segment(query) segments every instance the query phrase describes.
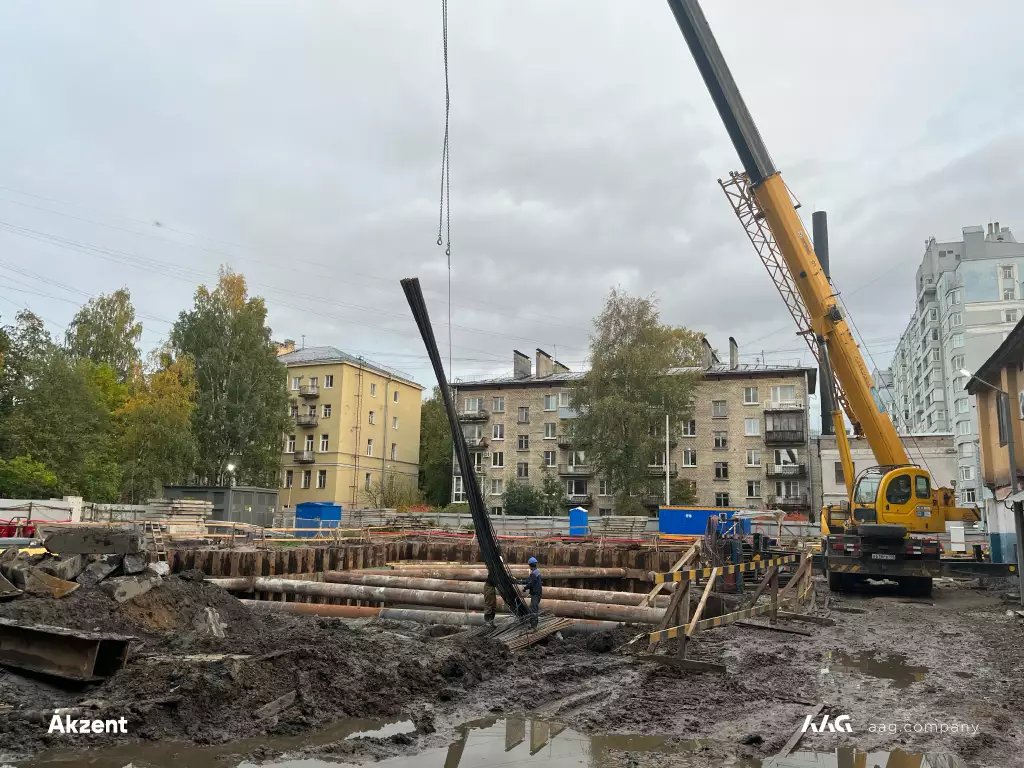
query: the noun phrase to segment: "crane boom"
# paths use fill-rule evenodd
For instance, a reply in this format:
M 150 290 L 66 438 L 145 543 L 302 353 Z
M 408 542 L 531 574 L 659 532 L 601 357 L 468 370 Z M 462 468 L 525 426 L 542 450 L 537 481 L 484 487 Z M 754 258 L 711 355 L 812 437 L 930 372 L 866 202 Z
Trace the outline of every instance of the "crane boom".
M 813 334 L 814 339 L 807 339 L 813 350 L 815 341 L 824 343 L 835 378 L 841 389 L 840 400 L 852 421 L 859 426 L 880 465 L 905 465 L 910 463 L 907 453 L 875 390 L 871 375 L 848 326 L 786 187 L 745 104 L 697 0 L 667 0 L 741 161 L 749 187 L 752 218 L 765 223 L 788 272 L 788 282 L 783 274 L 775 281 L 796 289 L 791 298 L 782 295 L 798 323 L 805 317 L 808 327 L 799 330 Z

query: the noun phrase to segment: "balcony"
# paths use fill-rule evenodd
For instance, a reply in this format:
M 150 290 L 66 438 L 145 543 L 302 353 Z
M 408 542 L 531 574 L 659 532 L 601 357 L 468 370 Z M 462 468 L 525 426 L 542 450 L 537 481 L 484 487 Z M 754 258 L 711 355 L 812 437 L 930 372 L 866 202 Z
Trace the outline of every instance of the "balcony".
M 593 503 L 593 499 L 590 493 L 584 494 L 569 494 L 566 498 L 565 503 L 570 506 L 588 506 Z
M 802 400 L 795 400 L 771 401 L 764 402 L 764 411 L 781 411 L 785 412 L 798 411 L 805 411 L 805 402 Z
M 660 507 L 664 502 L 664 497 L 659 494 L 644 494 L 640 496 L 640 503 L 646 507 Z
M 296 425 L 300 427 L 314 427 L 318 425 L 319 421 L 317 414 L 301 414 L 294 417 Z
M 294 462 L 300 464 L 310 464 L 315 462 L 315 453 L 311 450 L 298 450 L 294 452 L 293 457 Z
M 558 474 L 568 476 L 590 476 L 593 472 L 592 468 L 587 465 L 578 465 L 558 464 Z
M 805 477 L 807 473 L 807 469 L 806 464 L 780 464 L 768 463 L 766 469 L 766 473 L 769 478 L 792 478 Z
M 769 495 L 766 500 L 766 505 L 771 508 L 773 507 L 785 510 L 792 509 L 804 509 L 810 506 L 807 493 L 802 493 L 795 495 L 781 496 Z
M 488 420 L 491 414 L 484 408 L 479 408 L 472 410 L 463 410 L 459 412 L 458 417 L 460 421 L 469 422 L 480 422 Z
M 764 441 L 766 445 L 802 444 L 806 442 L 806 434 L 804 430 L 765 430 Z
M 485 450 L 488 446 L 487 438 L 481 437 L 465 437 L 467 446 L 470 451 Z
M 666 467 L 663 463 L 659 465 L 649 465 L 647 469 L 648 475 L 656 477 L 664 477 L 666 473 Z M 669 475 L 671 477 L 676 477 L 678 473 L 677 467 L 677 463 L 672 462 L 668 465 Z
M 299 393 L 301 397 L 310 399 L 319 397 L 319 385 L 311 384 L 300 386 Z
M 558 435 L 556 440 L 558 447 L 563 448 L 571 448 L 574 444 L 573 438 L 571 436 L 563 434 Z

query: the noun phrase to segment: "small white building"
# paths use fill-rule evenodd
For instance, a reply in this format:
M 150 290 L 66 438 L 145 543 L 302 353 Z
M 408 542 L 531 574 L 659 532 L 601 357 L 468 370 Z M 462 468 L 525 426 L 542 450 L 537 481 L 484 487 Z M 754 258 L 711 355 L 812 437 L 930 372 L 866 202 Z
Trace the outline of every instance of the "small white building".
M 954 488 L 958 472 L 958 459 L 953 433 L 927 433 L 901 436 L 911 461 L 928 470 L 938 486 Z M 816 500 L 817 510 L 825 504 L 836 504 L 846 498 L 846 490 L 840 458 L 835 436 L 824 435 L 814 438 L 812 449 L 812 459 L 814 466 Z M 851 438 L 851 454 L 854 465 L 855 476 L 863 470 L 878 464 L 865 438 Z

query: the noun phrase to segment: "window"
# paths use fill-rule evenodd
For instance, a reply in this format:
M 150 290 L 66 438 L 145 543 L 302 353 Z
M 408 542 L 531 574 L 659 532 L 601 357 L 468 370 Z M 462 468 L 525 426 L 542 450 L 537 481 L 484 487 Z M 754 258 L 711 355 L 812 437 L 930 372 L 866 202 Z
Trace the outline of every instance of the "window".
M 483 398 L 477 397 L 475 398 L 466 398 L 465 401 L 464 412 L 468 414 L 474 414 L 478 413 L 482 410 Z
M 959 476 L 960 480 L 965 481 L 970 481 L 974 479 L 974 466 L 963 466 L 959 468 Z
M 683 467 L 697 467 L 697 453 L 695 449 L 687 448 L 683 450 Z
M 746 454 L 746 466 L 761 466 L 761 457 L 759 449 L 747 449 Z
M 695 420 L 691 420 L 683 422 L 682 426 L 682 430 L 681 434 L 685 437 L 692 437 L 696 436 L 696 424 Z
M 570 497 L 580 497 L 588 495 L 588 489 L 587 480 L 583 478 L 572 478 L 567 480 L 567 495 Z
M 377 393 L 377 384 L 375 383 L 371 383 L 370 386 L 370 396 L 372 397 L 376 397 Z
M 309 386 L 312 388 L 316 388 L 318 384 L 318 377 L 313 376 L 315 377 L 310 377 Z
M 569 392 L 559 392 L 559 407 L 566 408 L 570 407 L 570 401 Z
M 518 407 L 518 423 L 529 423 L 529 407 Z
M 953 381 L 953 386 L 954 392 L 960 392 L 964 390 L 966 386 L 967 382 L 966 377 L 962 376 L 956 376 Z
M 558 395 L 544 395 L 544 405 L 543 407 L 544 411 L 553 411 L 557 410 L 558 404 Z
M 366 452 L 366 456 L 373 456 L 373 438 L 367 439 Z
M 302 476 L 301 487 L 304 489 L 309 489 L 310 487 L 312 474 L 311 470 L 304 470 Z
M 501 516 L 503 513 L 503 508 L 500 506 L 494 506 L 490 508 L 491 515 L 496 516 Z
M 915 478 L 915 492 L 917 499 L 930 500 L 931 498 L 931 492 L 929 479 L 925 476 L 922 475 Z
M 299 390 L 301 382 L 301 376 L 296 376 L 292 378 L 291 390 Z
M 599 482 L 599 496 L 608 496 L 612 495 L 609 481 L 605 479 L 601 479 Z
M 954 348 L 964 347 L 964 336 L 962 332 L 959 332 L 952 335 L 951 340 L 951 346 Z
M 843 470 L 843 466 L 841 461 L 834 462 L 835 480 L 836 484 L 841 485 L 845 484 L 845 478 Z M 856 470 L 854 462 L 853 469 L 854 476 L 856 476 Z
M 524 451 L 529 450 L 529 435 L 518 435 L 517 446 L 517 450 Z
M 753 387 L 744 387 L 744 404 L 751 404 L 755 405 L 759 404 L 758 393 L 758 388 L 754 385 Z
M 504 465 L 504 456 L 503 452 L 499 451 L 494 451 L 491 456 L 492 460 L 492 467 L 497 468 L 502 468 Z
M 940 351 L 937 349 L 932 349 L 929 356 L 931 362 L 938 362 L 940 359 Z
M 324 388 L 333 388 L 333 375 L 324 375 Z
M 312 452 L 314 445 L 314 438 L 312 434 L 306 436 L 305 441 L 305 450 Z
M 316 416 L 317 412 L 317 410 L 316 405 L 309 405 L 308 408 L 308 415 L 311 416 Z
M 329 434 L 322 434 L 320 441 L 320 452 L 327 452 L 329 449 Z
M 322 404 L 322 418 L 328 418 L 331 416 L 332 408 L 331 404 Z
M 726 418 L 728 414 L 727 405 L 727 401 L 723 400 L 716 400 L 712 402 L 712 418 Z
M 503 413 L 505 409 L 505 398 L 502 396 L 494 396 L 492 402 L 492 408 L 493 412 L 498 413 Z
M 727 432 L 723 431 L 716 431 L 714 434 L 714 450 L 727 450 Z
M 492 439 L 495 440 L 499 440 L 499 441 L 504 439 L 504 424 L 492 424 Z
M 284 488 L 293 488 L 293 470 L 286 470 L 285 477 Z
M 801 490 L 799 482 L 787 480 L 788 481 L 776 481 L 775 485 L 776 497 L 798 500 L 801 496 Z
M 967 442 L 961 443 L 958 447 L 958 455 L 962 458 L 969 458 L 974 456 L 974 447 L 972 443 Z
M 610 508 L 599 508 L 599 515 L 602 516 L 610 516 L 612 513 L 612 509 Z
M 951 358 L 952 368 L 958 371 L 965 367 L 965 356 L 961 354 L 955 355 Z
M 1016 323 L 1018 320 L 1018 314 L 1017 310 L 1006 310 L 1004 314 L 1004 321 L 1010 323 Z
M 286 448 L 285 453 L 294 453 L 295 449 L 296 441 L 296 435 L 290 435 L 287 440 Z
M 390 460 L 394 462 L 397 458 L 397 444 L 392 442 L 390 453 Z
M 777 465 L 794 465 L 798 463 L 798 452 L 794 449 L 774 449 L 774 463 Z
M 522 479 L 529 479 L 529 464 L 526 462 L 518 462 L 516 466 L 516 474 L 517 478 Z
M 886 489 L 885 495 L 887 503 L 892 504 L 905 504 L 911 499 L 911 479 L 909 475 L 901 475 L 890 481 Z
M 715 507 L 729 507 L 729 492 L 717 492 L 715 495 Z
M 958 312 L 955 312 L 950 314 L 947 320 L 948 328 L 951 329 L 955 327 L 959 327 L 963 325 L 962 313 Z
M 544 459 L 543 459 L 545 467 L 554 467 L 556 464 L 556 451 L 545 451 L 544 454 Z
M 715 476 L 715 480 L 724 480 L 728 479 L 728 462 L 717 462 L 714 464 Z
M 393 393 L 393 402 L 398 404 L 399 400 L 399 392 L 400 391 L 396 390 Z
M 957 435 L 969 435 L 971 430 L 971 426 L 969 421 L 964 420 L 957 422 Z
M 969 401 L 965 398 L 960 398 L 956 400 L 956 407 L 955 409 L 957 414 L 965 414 L 969 413 Z
M 944 410 L 937 410 L 935 413 L 935 418 L 937 422 L 941 422 L 945 420 L 946 415 Z
M 368 414 L 368 422 L 371 426 L 375 424 L 375 412 L 373 411 L 369 411 Z
M 296 404 L 292 404 L 290 407 L 290 415 L 293 417 L 297 417 L 299 414 L 299 406 Z
M 463 479 L 461 476 L 453 476 L 453 502 L 465 502 L 467 498 L 464 488 Z M 366 479 L 366 488 L 369 489 L 369 480 L 370 476 L 367 472 Z
M 749 418 L 744 420 L 744 428 L 746 436 L 757 436 L 761 434 L 760 427 L 761 423 L 759 418 Z
M 963 503 L 976 503 L 976 490 L 972 488 L 964 489 L 962 493 Z
M 490 480 L 490 492 L 492 496 L 500 496 L 503 492 L 503 480 L 499 478 L 495 478 Z
M 760 498 L 761 493 L 760 480 L 747 480 L 747 492 L 746 494 L 747 498 Z
M 463 432 L 468 445 L 476 446 L 481 444 L 483 440 L 482 428 L 480 424 L 463 425 Z
M 771 387 L 771 400 L 773 404 L 796 404 L 796 385 L 780 385 Z
M 320 469 L 317 473 L 317 482 L 316 487 L 319 489 L 325 489 L 326 487 L 327 469 Z
M 949 306 L 955 306 L 961 304 L 961 293 L 959 289 L 951 291 L 949 294 L 948 301 Z
M 934 322 L 938 320 L 938 308 L 930 308 L 928 312 L 928 320 Z
M 1001 269 L 1003 279 L 1007 279 L 1012 280 L 1014 275 L 1013 274 L 1013 266 L 1002 266 Z
M 544 423 L 544 439 L 547 440 L 556 438 L 556 434 L 557 426 L 555 423 Z
M 1016 300 L 1016 295 L 1015 288 L 1003 288 L 1003 301 L 1012 301 Z
M 585 467 L 586 465 L 585 451 L 568 451 L 568 465 L 572 467 Z
M 478 471 L 481 471 L 483 468 L 483 454 L 479 452 L 474 452 L 471 457 L 473 464 L 473 468 Z
M 394 416 L 392 420 L 392 429 L 397 431 L 398 427 L 399 421 L 397 416 Z

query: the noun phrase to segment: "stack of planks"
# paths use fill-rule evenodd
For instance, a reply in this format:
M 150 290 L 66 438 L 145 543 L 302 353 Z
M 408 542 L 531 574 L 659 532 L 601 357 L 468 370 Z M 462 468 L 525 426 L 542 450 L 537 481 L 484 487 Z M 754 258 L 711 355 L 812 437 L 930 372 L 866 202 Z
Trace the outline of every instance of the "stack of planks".
M 168 527 L 167 532 L 172 535 L 205 535 L 205 522 L 212 514 L 213 504 L 208 501 L 185 499 L 151 499 L 146 506 L 146 511 L 139 514 L 137 518 L 137 522 L 159 522 L 174 523 Z

